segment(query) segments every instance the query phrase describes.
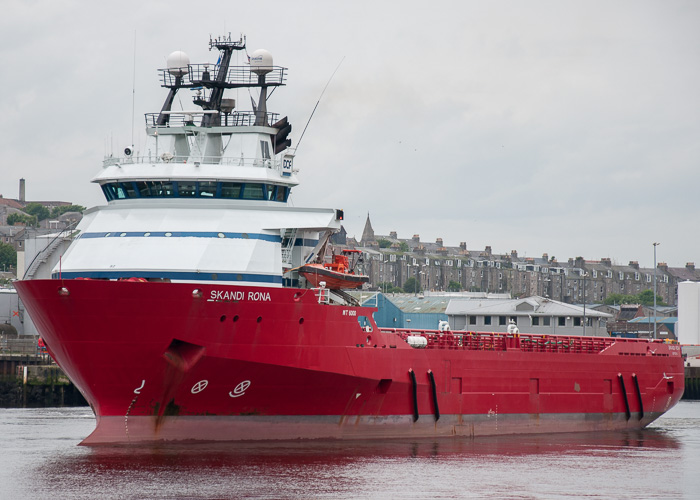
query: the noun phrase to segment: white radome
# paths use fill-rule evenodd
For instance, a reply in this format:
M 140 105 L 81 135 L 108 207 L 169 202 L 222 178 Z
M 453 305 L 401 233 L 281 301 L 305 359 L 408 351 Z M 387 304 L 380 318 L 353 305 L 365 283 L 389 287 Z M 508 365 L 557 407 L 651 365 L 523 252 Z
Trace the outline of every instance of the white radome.
M 250 56 L 250 60 L 251 70 L 257 74 L 262 75 L 271 72 L 273 68 L 273 58 L 270 52 L 264 49 L 258 49 Z
M 174 76 L 183 76 L 188 70 L 188 66 L 190 62 L 189 56 L 184 52 L 180 51 L 173 51 L 167 58 L 167 68 L 170 74 Z

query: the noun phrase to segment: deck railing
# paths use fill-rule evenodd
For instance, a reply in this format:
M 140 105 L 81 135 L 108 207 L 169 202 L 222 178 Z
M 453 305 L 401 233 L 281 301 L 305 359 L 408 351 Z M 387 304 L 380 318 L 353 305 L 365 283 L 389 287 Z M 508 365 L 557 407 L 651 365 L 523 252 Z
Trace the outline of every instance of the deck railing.
M 424 337 L 427 341 L 426 349 L 448 349 L 504 351 L 511 349 L 516 349 L 528 352 L 545 352 L 597 354 L 618 342 L 637 342 L 650 343 L 648 339 L 624 339 L 605 337 L 590 337 L 555 335 L 521 334 L 512 334 L 497 332 L 486 333 L 482 332 L 459 332 L 451 331 L 443 332 L 431 330 L 414 330 L 381 328 L 381 331 L 388 333 L 397 333 L 402 340 L 406 341 L 409 336 L 417 336 Z

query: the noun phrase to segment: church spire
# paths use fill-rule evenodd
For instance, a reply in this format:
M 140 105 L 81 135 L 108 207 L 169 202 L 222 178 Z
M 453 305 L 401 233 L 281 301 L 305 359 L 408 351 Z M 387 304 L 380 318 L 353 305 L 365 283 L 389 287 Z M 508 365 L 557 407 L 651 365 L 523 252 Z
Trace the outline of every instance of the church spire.
M 364 246 L 369 242 L 375 241 L 375 236 L 374 231 L 371 224 L 369 212 L 368 213 L 364 229 L 362 234 L 361 241 Z

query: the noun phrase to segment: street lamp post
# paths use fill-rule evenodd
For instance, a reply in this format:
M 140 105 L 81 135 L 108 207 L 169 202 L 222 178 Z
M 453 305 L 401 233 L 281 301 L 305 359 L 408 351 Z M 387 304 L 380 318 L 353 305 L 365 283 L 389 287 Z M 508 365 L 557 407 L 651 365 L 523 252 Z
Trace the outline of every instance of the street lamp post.
M 583 336 L 587 335 L 586 334 L 586 283 L 587 273 L 583 271 L 582 275 L 583 279 Z
M 657 268 L 656 251 L 656 247 L 661 243 L 655 242 L 653 243 L 654 257 L 654 277 L 653 290 L 654 298 L 653 296 L 654 312 L 654 326 L 653 339 L 657 339 Z

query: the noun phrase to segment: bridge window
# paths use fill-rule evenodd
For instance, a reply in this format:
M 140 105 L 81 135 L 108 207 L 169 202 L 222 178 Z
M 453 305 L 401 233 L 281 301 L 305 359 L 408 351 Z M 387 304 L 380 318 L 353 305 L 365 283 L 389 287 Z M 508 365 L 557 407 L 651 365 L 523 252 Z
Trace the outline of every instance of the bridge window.
M 101 186 L 107 201 L 138 198 L 149 198 L 174 197 L 191 198 L 195 197 L 210 198 L 236 199 L 286 202 L 290 193 L 290 187 L 275 184 L 207 181 L 157 181 L 110 182 Z
M 285 202 L 287 199 L 288 194 L 289 190 L 286 186 L 277 186 L 276 191 L 275 197 L 275 201 L 281 202 Z
M 198 184 L 199 189 L 198 196 L 203 197 L 215 197 L 217 192 L 217 182 L 211 181 L 200 181 Z
M 243 199 L 264 200 L 264 195 L 263 184 L 252 184 L 248 183 L 244 184 Z
M 180 181 L 182 182 L 176 183 L 178 192 L 178 196 L 183 197 L 195 197 L 197 193 L 197 182 L 184 182 Z
M 240 183 L 222 182 L 221 185 L 221 195 L 220 193 L 221 198 L 239 199 L 241 192 L 242 184 Z

